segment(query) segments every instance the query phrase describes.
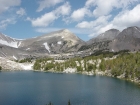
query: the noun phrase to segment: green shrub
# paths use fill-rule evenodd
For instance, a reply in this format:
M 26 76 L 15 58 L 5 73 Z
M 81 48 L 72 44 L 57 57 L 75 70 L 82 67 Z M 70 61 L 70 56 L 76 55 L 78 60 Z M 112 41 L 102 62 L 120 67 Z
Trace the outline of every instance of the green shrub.
M 48 63 L 48 65 L 47 63 L 44 69 L 45 70 L 49 70 L 55 67 L 56 66 L 52 63 Z

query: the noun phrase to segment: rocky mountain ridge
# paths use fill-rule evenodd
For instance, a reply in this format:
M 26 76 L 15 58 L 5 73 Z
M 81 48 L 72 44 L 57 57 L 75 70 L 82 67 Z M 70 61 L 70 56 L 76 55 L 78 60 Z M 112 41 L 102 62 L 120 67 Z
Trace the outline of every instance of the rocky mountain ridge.
M 78 51 L 79 48 L 85 44 L 85 42 L 79 38 L 67 29 L 62 29 L 64 30 L 56 31 L 51 33 L 36 37 L 28 39 L 22 40 L 15 39 L 10 37 L 3 34 L 0 34 L 0 56 L 3 57 L 11 58 L 16 59 L 14 60 L 26 58 L 32 56 L 38 56 L 36 57 L 43 56 L 47 56 L 51 54 L 58 54 L 65 53 L 74 52 Z
M 42 35 L 43 36 L 40 36 L 28 39 L 22 40 L 12 38 L 3 34 L 0 34 L 0 57 L 3 57 L 16 60 L 31 57 L 39 57 L 48 56 L 56 54 L 58 54 L 62 55 L 66 53 L 71 53 L 70 55 L 74 54 L 73 55 L 73 57 L 77 54 L 79 57 L 81 53 L 82 57 L 83 56 L 89 55 L 97 51 L 102 50 L 114 51 L 127 50 L 133 51 L 136 50 L 136 51 L 140 49 L 140 28 L 135 26 L 133 27 L 129 27 L 125 29 L 121 32 L 119 30 L 115 29 L 111 29 L 101 34 L 94 38 L 93 38 L 86 42 L 77 37 L 77 36 L 68 30 L 66 29 L 61 30 Z
M 64 53 L 68 52 L 75 51 L 81 46 L 83 45 L 84 41 L 83 41 L 71 32 L 69 30 L 65 29 L 63 30 L 58 31 L 43 35 L 38 37 L 25 40 L 22 41 L 20 47 L 18 47 L 32 52 L 45 53 L 51 54 L 60 53 Z
M 108 30 L 105 32 L 101 34 L 96 37 L 91 39 L 88 41 L 86 42 L 89 44 L 93 43 L 98 42 L 104 41 L 111 40 L 115 39 L 120 32 L 119 30 L 115 29 L 111 29 L 109 30 Z
M 17 48 L 19 47 L 22 40 L 15 39 L 8 36 L 4 34 L 0 33 L 0 45 L 5 45 L 10 47 Z
M 112 51 L 118 51 L 126 49 L 126 50 L 135 51 L 139 51 L 140 49 L 140 28 L 135 26 L 136 27 L 129 27 L 125 29 L 120 33 L 118 35 L 112 42 L 110 46 L 112 47 L 110 48 L 114 50 Z

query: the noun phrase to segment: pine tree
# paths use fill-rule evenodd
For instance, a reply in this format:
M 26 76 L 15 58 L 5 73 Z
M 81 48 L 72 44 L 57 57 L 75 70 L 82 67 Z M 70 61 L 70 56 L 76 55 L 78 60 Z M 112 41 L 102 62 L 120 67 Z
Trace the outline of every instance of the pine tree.
M 53 105 L 50 101 L 49 104 L 45 104 L 48 105 Z
M 1 72 L 2 68 L 0 65 L 0 70 Z
M 88 69 L 87 70 L 88 72 L 93 70 L 93 65 L 92 64 L 88 64 Z
M 70 100 L 68 101 L 68 105 L 71 105 Z
M 85 59 L 84 61 L 84 65 L 85 71 L 87 69 L 86 64 L 87 66 L 87 63 Z

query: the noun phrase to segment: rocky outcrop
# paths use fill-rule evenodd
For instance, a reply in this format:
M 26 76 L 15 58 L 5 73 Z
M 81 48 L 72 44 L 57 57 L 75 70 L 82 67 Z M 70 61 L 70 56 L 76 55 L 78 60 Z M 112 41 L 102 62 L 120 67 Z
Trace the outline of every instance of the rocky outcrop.
M 5 58 L 1 57 L 0 58 L 0 66 L 2 67 L 2 71 L 7 71 L 20 70 L 33 70 L 32 65 L 33 67 L 33 63 L 19 63 Z

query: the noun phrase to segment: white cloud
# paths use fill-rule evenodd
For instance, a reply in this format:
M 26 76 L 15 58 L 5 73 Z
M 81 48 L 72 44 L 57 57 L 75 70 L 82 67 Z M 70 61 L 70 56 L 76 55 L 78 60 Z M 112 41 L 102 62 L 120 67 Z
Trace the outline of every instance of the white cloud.
M 111 17 L 111 15 L 107 16 L 102 16 L 93 21 L 87 22 L 89 21 L 84 21 L 80 23 L 77 24 L 76 27 L 81 28 L 93 28 L 97 26 L 104 25 L 108 24 L 108 21 Z
M 85 8 L 81 8 L 77 10 L 76 10 L 72 13 L 71 17 L 73 21 L 79 21 L 83 20 L 85 16 L 91 16 L 91 13 L 89 9 L 88 11 L 88 9 L 84 7 Z
M 88 35 L 91 37 L 96 36 L 108 30 L 113 28 L 118 29 L 121 31 L 126 28 L 132 26 L 139 26 L 140 28 L 140 11 L 139 13 L 140 8 L 140 4 L 137 5 L 133 8 L 131 9 L 126 7 L 126 8 L 121 10 L 116 16 L 112 15 L 110 15 L 104 16 L 106 15 L 100 16 L 93 21 L 83 21 L 77 24 L 76 27 L 78 28 L 85 29 L 89 29 L 93 31 Z M 132 2 L 132 1 L 135 1 L 133 0 L 131 0 L 131 2 L 129 2 L 128 2 L 129 0 L 126 0 L 127 2 L 127 3 L 123 2 L 124 0 L 121 0 L 122 7 L 123 5 L 125 6 L 129 6 L 127 5 L 132 4 Z M 117 3 L 116 7 L 118 5 Z
M 21 2 L 21 0 L 0 0 L 0 13 L 1 13 L 9 9 L 10 7 L 19 6 Z
M 96 5 L 97 5 L 94 11 L 93 12 L 94 16 L 98 16 L 96 17 L 100 16 L 107 15 L 112 11 L 113 7 L 117 4 L 116 0 L 105 0 L 107 1 L 102 0 L 98 0 L 97 2 L 96 0 Z
M 112 28 L 119 29 L 121 31 L 126 28 L 128 27 L 135 26 L 139 26 L 140 28 L 140 23 L 139 25 L 140 21 L 140 11 L 139 13 L 140 8 L 140 4 L 139 4 L 136 6 L 131 10 L 125 10 L 121 12 L 116 16 L 114 18 L 112 21 L 108 21 L 108 24 L 100 28 L 99 33 L 104 32 L 107 30 L 112 29 Z
M 4 29 L 10 24 L 15 24 L 16 22 L 15 18 L 7 18 L 9 19 L 1 20 L 0 23 L 0 29 Z
M 140 4 L 139 4 L 131 10 L 127 10 L 123 11 L 116 16 L 113 20 L 112 23 L 116 28 L 123 27 L 127 27 L 137 25 L 135 26 L 140 26 Z
M 0 0 L 0 15 L 1 13 L 0 20 L 0 28 L 1 30 L 6 29 L 6 27 L 10 24 L 15 24 L 17 20 L 17 15 L 15 14 L 15 10 L 17 10 L 12 8 L 15 8 L 13 7 L 20 6 L 21 2 L 21 0 Z M 9 17 L 11 18 L 6 18 Z
M 85 6 L 87 7 L 94 6 L 94 4 L 96 0 L 87 0 Z
M 35 19 L 27 18 L 28 21 L 31 21 L 32 25 L 32 26 L 37 27 L 45 27 L 52 23 L 54 20 L 58 18 L 54 13 L 55 12 L 50 12 L 48 13 L 47 13 L 43 15 L 42 16 Z
M 35 19 L 32 19 L 28 17 L 27 20 L 31 22 L 32 24 L 32 26 L 37 27 L 44 27 L 48 26 L 61 16 L 66 16 L 70 14 L 71 10 L 71 4 L 70 6 L 69 2 L 67 2 L 65 3 L 59 7 L 52 11 L 43 15 L 42 16 Z
M 95 33 L 98 34 L 102 33 L 108 30 L 113 28 L 118 29 L 121 31 L 126 28 L 128 27 L 135 26 L 139 26 L 140 28 L 140 23 L 139 25 L 140 21 L 140 11 L 139 13 L 140 8 L 140 4 L 139 4 L 136 6 L 131 10 L 125 10 L 121 12 L 116 16 L 114 18 L 112 21 L 108 21 L 107 24 L 106 24 L 101 27 L 100 28 L 100 29 Z
M 101 0 L 86 0 L 85 6 L 76 10 L 71 13 L 71 6 L 69 2 L 66 2 L 62 5 L 58 7 L 50 12 L 43 15 L 39 17 L 34 19 L 28 18 L 29 22 L 30 20 L 32 24 L 32 26 L 40 28 L 36 28 L 36 31 L 42 33 L 47 33 L 53 31 L 59 30 L 62 28 L 45 28 L 48 26 L 53 23 L 56 19 L 61 18 L 62 18 L 63 21 L 68 22 L 80 22 L 74 27 L 76 28 L 69 28 L 69 30 L 70 30 L 76 34 L 87 34 L 91 37 L 96 36 L 110 29 L 115 28 L 121 30 L 127 27 L 135 25 L 138 26 L 140 26 L 140 11 L 139 13 L 140 8 L 140 4 L 139 4 L 136 6 L 135 7 L 137 1 L 139 0 L 105 0 L 107 1 Z M 85 20 L 86 18 L 84 17 L 88 17 L 89 20 Z M 93 16 L 94 15 L 95 16 L 91 22 L 91 20 Z M 40 10 L 41 11 L 45 8 L 47 8 L 47 6 Z M 116 16 L 116 12 L 117 10 L 118 14 Z M 53 5 L 48 6 L 49 7 Z M 133 9 L 131 8 L 134 7 Z M 93 12 L 90 11 L 92 10 Z M 115 10 L 115 14 L 114 12 Z
M 134 4 L 140 2 L 139 0 L 116 0 L 117 4 L 116 7 L 119 8 L 128 8 L 132 6 Z
M 37 10 L 37 12 L 39 12 L 46 8 L 48 8 L 52 6 L 54 6 L 59 3 L 63 2 L 65 0 L 40 0 L 39 2 L 39 6 Z
M 85 4 L 86 7 L 94 7 L 95 9 L 94 8 L 93 13 L 95 17 L 99 17 L 102 16 L 107 15 L 113 11 L 113 9 L 121 9 L 119 8 L 124 9 L 125 9 L 130 7 L 134 4 L 139 2 L 139 0 L 87 0 L 87 2 Z
M 86 21 L 82 21 L 82 22 L 77 24 L 76 27 L 81 28 L 92 28 L 93 26 L 93 21 L 90 22 Z
M 69 3 L 70 2 L 65 2 L 67 3 L 63 3 L 65 4 L 61 6 L 56 9 L 55 12 L 57 15 L 64 15 L 62 16 L 66 15 L 69 15 L 71 11 L 71 7 Z
M 99 29 L 98 34 L 104 33 L 106 31 L 113 28 L 113 24 L 108 24 L 104 26 Z
M 92 31 L 93 30 L 87 29 L 75 28 L 68 28 L 69 30 L 75 34 L 79 34 L 84 35 L 90 34 Z
M 111 16 L 102 16 L 97 19 L 93 21 L 87 22 L 89 21 L 84 21 L 80 23 L 79 23 L 75 26 L 78 28 L 84 29 L 82 30 L 88 29 L 86 30 L 90 32 L 88 36 L 90 37 L 94 37 L 108 30 L 113 28 L 113 25 L 111 24 L 109 24 L 109 20 Z
M 82 8 L 76 10 L 72 13 L 71 18 L 68 19 L 73 19 L 75 21 L 83 20 L 85 16 L 89 16 L 87 17 L 91 16 L 97 18 L 99 17 L 111 15 L 110 13 L 115 10 L 117 11 L 119 9 L 120 9 L 119 12 L 121 9 L 121 11 L 132 7 L 134 5 L 139 2 L 140 4 L 140 1 L 138 0 L 88 0 L 85 2 L 85 6 Z M 87 24 L 90 24 L 85 21 L 83 22 L 82 23 L 78 25 L 79 27 L 79 25 L 84 28 L 86 26 L 87 28 L 91 27 L 91 26 Z M 90 12 L 93 11 L 93 13 Z M 91 22 L 90 23 L 91 25 Z
M 26 15 L 26 13 L 25 9 L 21 8 L 15 13 L 21 16 Z

